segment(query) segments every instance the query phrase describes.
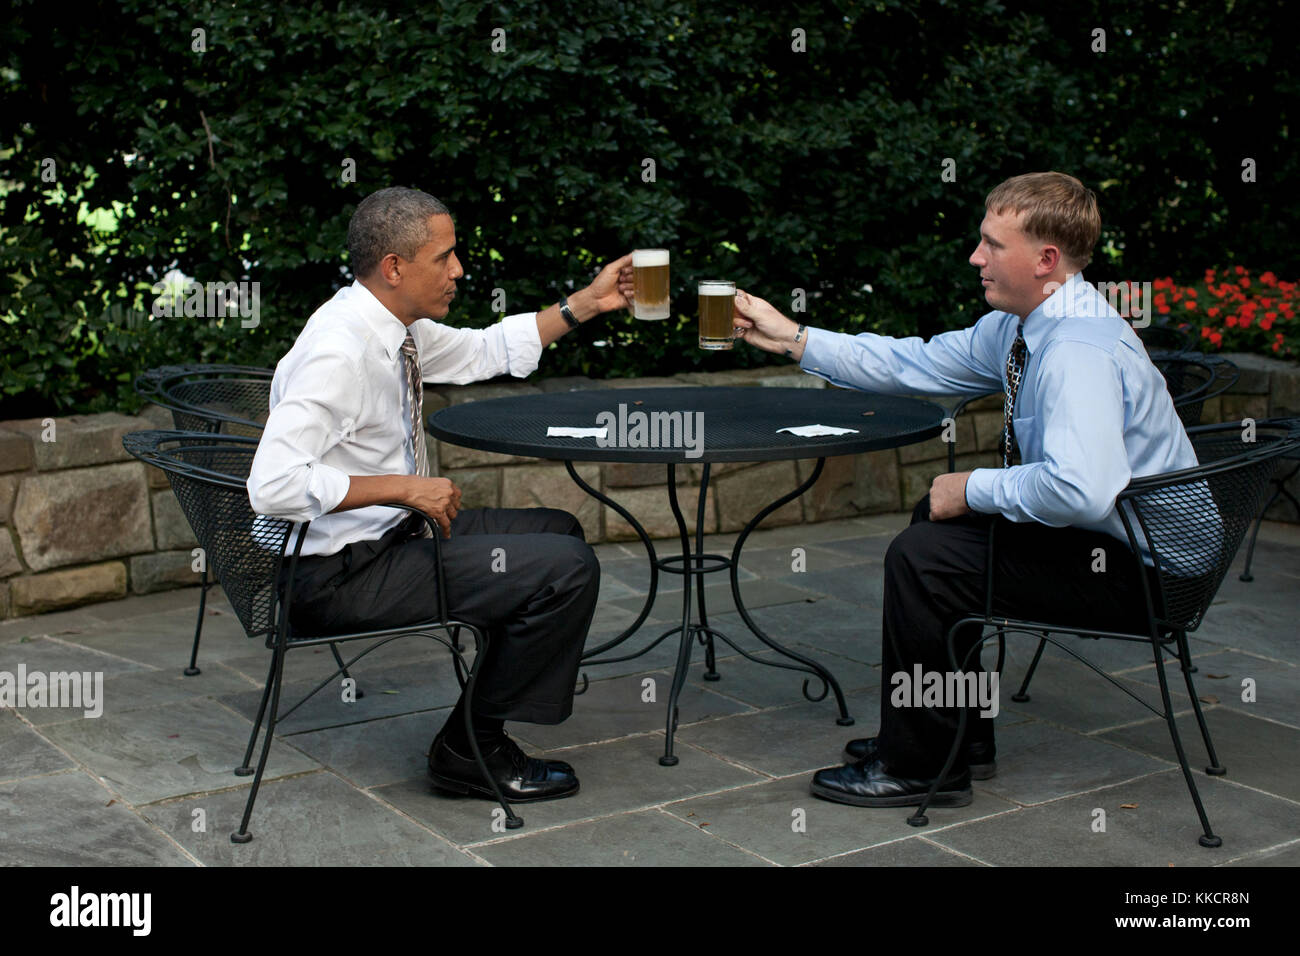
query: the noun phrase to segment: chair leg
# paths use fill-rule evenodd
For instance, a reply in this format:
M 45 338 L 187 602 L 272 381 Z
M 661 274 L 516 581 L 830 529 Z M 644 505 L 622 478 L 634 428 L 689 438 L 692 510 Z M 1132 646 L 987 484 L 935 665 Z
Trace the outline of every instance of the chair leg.
M 1226 768 L 1221 765 L 1217 757 L 1196 691 L 1193 685 L 1191 674 L 1196 670 L 1190 666 L 1189 654 L 1185 632 L 1177 632 L 1176 637 L 1179 646 L 1181 667 L 1187 688 L 1209 758 L 1210 764 L 1206 768 L 1206 773 L 1215 776 L 1226 774 Z
M 1251 571 L 1253 556 L 1257 540 L 1262 524 L 1263 516 L 1277 496 L 1276 492 L 1268 503 L 1262 508 L 1255 522 L 1248 545 L 1245 566 L 1243 572 L 1238 579 L 1244 582 L 1250 582 L 1254 580 Z
M 340 671 L 343 679 L 352 679 L 342 659 L 336 643 L 331 642 L 329 646 Z M 355 699 L 362 699 L 365 695 L 362 689 L 354 683 L 355 693 Z
M 275 653 L 271 677 L 268 686 L 270 693 L 270 706 L 264 740 L 255 775 L 238 831 L 231 834 L 231 843 L 246 844 L 252 840 L 252 835 L 248 831 L 248 825 L 269 755 L 273 739 L 283 674 L 284 655 L 278 647 Z M 259 712 L 259 724 L 261 716 Z
M 1283 479 L 1274 478 L 1275 490 L 1266 503 L 1261 508 L 1251 535 L 1247 550 L 1247 556 L 1244 571 L 1238 578 L 1244 582 L 1254 581 L 1251 569 L 1255 547 L 1265 514 L 1280 497 L 1285 495 L 1300 514 L 1300 503 L 1287 489 L 1285 483 L 1300 470 L 1300 465 Z
M 207 592 L 210 586 L 209 573 L 205 564 L 201 586 L 200 597 L 194 637 L 189 665 L 183 672 L 185 676 L 195 676 L 201 673 L 197 665 L 197 658 L 205 612 L 206 598 Z
M 463 648 L 460 641 L 460 626 L 451 628 L 451 638 L 453 650 L 452 656 L 454 673 L 462 692 L 465 690 L 467 681 L 462 655 Z
M 464 714 L 467 734 L 474 759 L 483 778 L 487 780 L 498 802 L 505 814 L 505 825 L 507 829 L 517 829 L 523 826 L 524 820 L 515 814 L 502 792 L 498 783 L 489 773 L 478 743 L 473 724 L 472 709 L 473 696 L 479 669 L 486 655 L 486 631 L 480 639 L 477 628 L 471 628 L 471 632 L 475 639 L 476 652 L 475 661 L 470 668 L 465 690 L 465 699 Z M 453 656 L 459 656 L 457 651 L 453 649 Z
M 1222 845 L 1222 839 L 1213 833 L 1201 800 L 1198 789 L 1189 767 L 1186 755 L 1177 727 L 1162 656 L 1162 649 L 1159 641 L 1153 640 L 1153 652 L 1166 720 L 1184 778 L 1192 798 L 1204 832 L 1197 840 L 1202 847 L 1214 848 Z M 1193 702 L 1196 707 L 1196 696 L 1192 693 Z
M 237 776 L 247 776 L 253 773 L 250 763 L 258 735 L 266 710 L 272 687 L 272 683 L 276 668 L 278 650 L 273 649 L 271 662 L 264 688 L 262 697 L 242 763 L 234 772 Z
M 1018 691 L 1012 695 L 1012 700 L 1021 703 L 1029 701 L 1031 698 L 1027 691 L 1030 682 L 1036 670 L 1047 642 L 1044 636 L 1040 641 L 1027 672 Z

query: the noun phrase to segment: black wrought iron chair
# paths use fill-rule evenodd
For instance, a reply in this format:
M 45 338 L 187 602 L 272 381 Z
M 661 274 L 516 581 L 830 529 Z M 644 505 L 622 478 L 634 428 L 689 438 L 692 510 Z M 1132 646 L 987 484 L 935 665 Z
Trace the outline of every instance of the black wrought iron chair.
M 950 662 L 955 671 L 965 670 L 985 641 L 1012 633 L 1039 636 L 1040 645 L 1016 700 L 1029 699 L 1025 691 L 1047 641 L 1061 648 L 1167 722 L 1177 756 L 1204 831 L 1198 841 L 1207 848 L 1221 845 L 1221 839 L 1213 833 L 1191 773 L 1175 721 L 1163 660 L 1166 652 L 1178 659 L 1210 762 L 1205 772 L 1219 776 L 1227 771 L 1219 762 L 1193 683 L 1186 635 L 1200 625 L 1258 509 L 1280 456 L 1294 452 L 1300 444 L 1300 434 L 1289 424 L 1257 424 L 1253 443 L 1244 443 L 1240 422 L 1197 427 L 1189 431 L 1200 465 L 1180 471 L 1134 479 L 1117 497 L 1117 506 L 1131 549 L 1137 554 L 1139 537 L 1149 543 L 1154 566 L 1140 577 L 1147 615 L 1145 634 L 1103 631 L 1062 624 L 993 618 L 992 607 L 995 590 L 994 533 L 990 531 L 985 613 L 964 617 L 953 625 L 946 636 Z M 1050 637 L 1053 633 L 1145 643 L 1151 646 L 1164 710 L 1158 710 L 1063 643 Z M 964 736 L 966 711 L 959 711 L 958 729 L 943 770 L 909 822 L 917 827 L 929 823 L 925 813 L 938 787 L 951 771 Z M 960 663 L 954 646 L 958 631 L 973 624 L 994 630 L 981 636 Z
M 154 430 L 128 433 L 122 440 L 129 454 L 163 470 L 248 638 L 262 637 L 272 652 L 266 684 L 242 764 L 234 772 L 241 776 L 255 774 L 239 829 L 231 835 L 232 843 L 246 843 L 252 839 L 248 826 L 266 765 L 276 723 L 337 678 L 348 676 L 348 668 L 377 648 L 400 637 L 424 636 L 448 646 L 467 701 L 472 700 L 479 667 L 487 646 L 487 635 L 475 626 L 449 617 L 441 554 L 436 557 L 439 618 L 398 628 L 345 634 L 309 635 L 296 632 L 289 626 L 294 574 L 308 524 L 289 521 L 254 513 L 244 484 L 258 442 L 250 437 Z M 285 662 L 288 651 L 325 644 L 333 647 L 339 668 L 282 715 L 279 709 Z M 522 825 L 487 770 L 472 728 L 472 715 L 466 714 L 472 754 L 506 814 L 505 827 L 513 829 Z M 465 628 L 474 638 L 475 659 L 468 667 L 453 641 L 441 633 Z M 336 644 L 360 639 L 373 642 L 345 664 L 337 651 Z M 266 725 L 255 772 L 250 763 L 264 720 Z M 440 544 L 438 527 L 426 516 L 432 530 L 435 547 Z M 390 507 L 419 513 L 396 503 Z
M 1296 510 L 1297 515 L 1300 519 L 1300 502 L 1286 487 L 1287 483 L 1300 472 L 1300 447 L 1280 457 L 1278 463 L 1278 469 L 1273 478 L 1274 491 L 1258 513 L 1247 547 L 1247 555 L 1244 569 L 1239 579 L 1244 582 L 1250 582 L 1254 580 L 1251 570 L 1257 540 L 1265 514 L 1280 497 L 1285 497 Z M 1269 424 L 1284 424 L 1300 429 L 1300 418 L 1279 418 L 1267 420 Z
M 1230 389 L 1240 379 L 1240 370 L 1230 360 L 1218 356 L 1162 355 L 1151 356 L 1153 363 L 1165 378 L 1167 388 L 1174 400 L 1175 412 L 1186 429 L 1200 424 L 1204 403 Z
M 259 367 L 224 364 L 189 364 L 157 367 L 141 373 L 135 380 L 135 391 L 142 397 L 171 411 L 177 430 L 241 435 L 259 437 L 269 412 L 269 399 L 273 370 Z
M 176 429 L 186 431 L 259 437 L 268 414 L 273 370 L 249 366 L 192 364 L 164 366 L 147 370 L 135 378 L 135 390 L 139 396 L 171 411 Z M 199 604 L 189 664 L 183 672 L 187 677 L 201 674 L 197 659 L 206 608 L 206 598 L 212 582 L 206 563 L 202 573 Z
M 1161 316 L 1144 327 L 1134 326 L 1134 330 L 1154 361 L 1157 351 L 1173 355 L 1191 353 L 1196 343 L 1196 329 L 1189 324 L 1174 325 Z

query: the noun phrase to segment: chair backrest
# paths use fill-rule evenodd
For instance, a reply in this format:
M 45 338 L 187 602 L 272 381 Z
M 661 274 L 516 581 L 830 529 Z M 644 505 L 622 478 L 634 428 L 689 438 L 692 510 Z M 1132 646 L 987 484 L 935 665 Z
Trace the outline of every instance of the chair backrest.
M 137 393 L 170 410 L 178 430 L 259 437 L 269 412 L 269 400 L 273 371 L 249 366 L 227 365 L 179 365 L 151 369 L 139 376 L 135 383 Z
M 1175 411 L 1186 429 L 1200 424 L 1204 402 L 1225 392 L 1239 379 L 1240 372 L 1232 361 L 1218 357 L 1180 355 L 1154 355 L 1151 360 L 1165 378 L 1168 390 L 1174 401 Z
M 1148 544 L 1161 588 L 1152 608 L 1158 622 L 1171 630 L 1192 631 L 1198 626 L 1222 582 L 1252 521 L 1259 513 L 1281 455 L 1292 453 L 1300 442 L 1294 423 L 1278 421 L 1255 424 L 1253 432 L 1239 423 L 1206 426 L 1188 431 L 1200 464 L 1184 471 L 1135 479 L 1116 499 L 1121 517 L 1136 550 L 1140 534 Z
M 241 436 L 153 430 L 127 433 L 123 439 L 124 448 L 137 459 L 163 469 L 214 574 L 249 637 L 275 635 L 280 607 L 278 584 L 284 553 L 294 522 L 255 514 L 250 504 L 245 484 L 258 441 Z

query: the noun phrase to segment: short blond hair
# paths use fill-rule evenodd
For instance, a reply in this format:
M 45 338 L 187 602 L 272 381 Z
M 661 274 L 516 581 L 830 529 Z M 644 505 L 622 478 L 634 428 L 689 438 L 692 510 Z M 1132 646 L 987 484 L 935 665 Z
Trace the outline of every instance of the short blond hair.
M 986 209 L 996 215 L 1001 215 L 1008 211 L 1022 215 L 1021 225 L 1025 234 L 1039 240 L 1057 245 L 1070 263 L 1080 269 L 1088 265 L 1100 235 L 1101 223 L 1096 194 L 1073 176 L 1057 172 L 1035 172 L 1012 177 L 994 188 L 986 198 Z

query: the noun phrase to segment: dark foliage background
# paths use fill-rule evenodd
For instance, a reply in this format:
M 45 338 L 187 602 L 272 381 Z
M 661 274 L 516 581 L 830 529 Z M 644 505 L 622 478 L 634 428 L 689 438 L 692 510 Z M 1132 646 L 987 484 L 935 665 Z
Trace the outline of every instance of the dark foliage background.
M 694 281 L 723 276 L 789 310 L 792 288 L 808 291 L 808 321 L 833 328 L 927 335 L 968 324 L 984 310 L 969 257 L 987 190 L 1009 174 L 1051 168 L 1073 172 L 1099 192 L 1105 226 L 1089 279 L 1188 277 L 1236 263 L 1294 278 L 1300 170 L 1289 127 L 1298 100 L 1293 38 L 1285 3 L 1075 3 L 803 2 L 746 10 L 684 0 L 502 2 L 448 0 L 408 10 L 365 3 L 265 5 L 128 0 L 64 7 L 14 2 L 0 30 L 0 108 L 6 118 L 0 148 L 0 417 L 135 406 L 129 383 L 137 370 L 175 360 L 274 364 L 315 307 L 346 281 L 345 225 L 359 198 L 386 184 L 421 186 L 452 206 L 467 272 L 449 322 L 488 324 L 493 288 L 504 288 L 511 312 L 543 307 L 633 246 L 670 247 L 677 320 L 655 324 L 613 315 L 552 347 L 539 374 L 645 375 L 777 361 L 748 349 L 708 356 L 694 348 Z M 261 325 L 246 330 L 235 320 L 147 318 L 153 283 L 172 267 L 200 281 L 260 281 Z M 1242 182 L 1243 159 L 1256 160 L 1257 183 Z M 656 160 L 656 182 L 642 182 L 642 159 Z M 58 183 L 40 180 L 45 158 L 54 159 Z M 493 29 L 505 29 L 506 52 L 491 52 Z M 806 31 L 806 52 L 792 51 L 794 29 Z M 204 29 L 206 52 L 193 52 L 193 29 Z M 356 160 L 356 182 L 342 181 L 346 158 Z M 1105 30 L 1106 52 L 1093 52 L 1095 29 Z M 945 158 L 955 160 L 955 182 L 941 178 Z

